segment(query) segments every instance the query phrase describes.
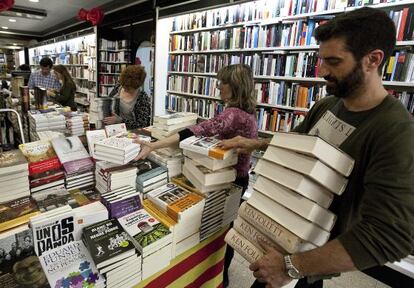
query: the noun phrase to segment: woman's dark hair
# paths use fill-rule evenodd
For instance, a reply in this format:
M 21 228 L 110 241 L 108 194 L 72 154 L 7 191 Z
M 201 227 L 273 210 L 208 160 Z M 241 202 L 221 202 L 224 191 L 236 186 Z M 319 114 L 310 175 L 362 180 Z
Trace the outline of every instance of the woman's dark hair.
M 394 50 L 396 38 L 396 31 L 394 23 L 388 16 L 387 13 L 378 9 L 365 7 L 359 9 L 344 13 L 321 25 L 315 29 L 315 37 L 317 41 L 326 41 L 335 38 L 344 39 L 347 48 L 354 56 L 357 61 L 359 61 L 370 52 L 376 49 L 381 49 L 384 53 L 384 59 L 378 68 L 378 72 L 382 73 L 382 68 Z
M 71 76 L 65 66 L 61 65 L 54 65 L 52 69 L 57 72 L 61 74 L 63 77 L 63 86 L 66 85 L 72 85 L 73 87 L 77 87 L 76 86 Z

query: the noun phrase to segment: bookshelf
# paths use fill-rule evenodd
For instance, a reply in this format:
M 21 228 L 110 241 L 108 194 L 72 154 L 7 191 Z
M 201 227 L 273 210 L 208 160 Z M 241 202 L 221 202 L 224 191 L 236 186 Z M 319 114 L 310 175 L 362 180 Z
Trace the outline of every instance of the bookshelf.
M 97 76 L 96 49 L 96 33 L 87 34 L 79 36 L 82 31 L 78 31 L 76 35 L 67 35 L 67 39 L 62 40 L 57 38 L 48 40 L 39 44 L 35 47 L 29 48 L 29 63 L 32 70 L 39 68 L 39 63 L 42 58 L 49 57 L 55 65 L 59 64 L 65 66 L 72 77 L 76 85 L 76 89 L 75 102 L 85 107 L 88 107 L 90 102 L 96 95 Z
M 100 39 L 99 52 L 99 70 L 98 97 L 107 97 L 111 92 L 119 80 L 119 77 L 122 71 L 127 65 L 131 63 L 131 51 L 129 48 L 129 42 L 125 40 L 110 41 L 106 39 Z
M 257 101 L 258 128 L 265 133 L 272 129 L 271 122 L 277 120 L 276 130 L 289 130 L 300 121 L 299 117 L 308 111 L 313 104 L 326 95 L 323 78 L 318 77 L 318 62 L 317 51 L 319 47 L 312 35 L 313 29 L 340 13 L 362 7 L 364 1 L 336 1 L 332 0 L 318 1 L 266 1 L 261 0 L 227 5 L 159 19 L 157 23 L 155 90 L 155 116 L 170 111 L 192 111 L 205 118 L 213 117 L 219 112 L 221 103 L 215 84 L 217 72 L 221 67 L 231 64 L 244 63 L 253 68 Z M 414 88 L 413 74 L 409 75 L 408 70 L 414 59 L 411 52 L 414 45 L 414 39 L 406 33 L 407 27 L 400 24 L 404 7 L 414 7 L 414 0 L 403 0 L 397 2 L 370 4 L 364 5 L 385 10 L 396 23 L 397 31 L 397 41 L 394 60 L 401 54 L 408 55 L 402 65 L 406 73 L 391 75 L 396 67 L 389 63 L 384 66 L 392 70 L 390 76 L 384 71 L 384 85 L 413 112 Z M 279 118 L 272 120 L 272 116 Z

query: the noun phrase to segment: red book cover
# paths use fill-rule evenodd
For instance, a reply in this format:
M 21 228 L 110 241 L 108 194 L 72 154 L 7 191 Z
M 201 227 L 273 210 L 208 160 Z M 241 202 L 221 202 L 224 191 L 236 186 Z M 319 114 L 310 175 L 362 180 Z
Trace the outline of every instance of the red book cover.
M 403 39 L 405 27 L 407 19 L 408 13 L 409 8 L 404 8 L 402 11 L 401 18 L 402 16 L 397 36 L 397 41 L 402 41 Z

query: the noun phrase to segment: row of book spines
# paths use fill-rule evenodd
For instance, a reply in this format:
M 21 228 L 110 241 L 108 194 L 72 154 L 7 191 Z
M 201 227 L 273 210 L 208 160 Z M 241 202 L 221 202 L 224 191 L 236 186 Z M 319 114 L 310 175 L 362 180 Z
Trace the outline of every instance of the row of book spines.
M 412 7 L 407 7 L 400 10 L 393 10 L 389 11 L 389 15 L 390 17 L 394 22 L 397 29 L 397 41 L 412 40 L 414 36 L 413 34 L 414 30 L 414 8 Z
M 388 90 L 389 93 L 401 101 L 403 105 L 407 108 L 407 109 L 412 115 L 414 112 L 414 92 L 409 93 L 411 92 L 404 91 L 404 92 Z
M 304 113 L 292 112 L 282 112 L 275 109 L 272 111 L 266 111 L 262 108 L 256 112 L 258 112 L 256 117 L 257 121 L 258 129 L 260 130 L 273 132 L 280 131 L 289 132 L 297 126 L 303 121 L 304 117 Z
M 125 49 L 129 47 L 129 41 L 127 40 L 123 40 L 111 41 L 104 39 L 100 39 L 100 49 L 109 49 L 118 50 Z
M 205 118 L 211 118 L 216 116 L 224 110 L 224 105 L 218 101 L 214 101 L 205 99 L 189 98 L 173 95 L 166 95 L 166 109 L 170 111 L 179 112 L 190 112 L 197 113 L 200 117 Z
M 408 82 L 414 80 L 414 53 L 409 52 L 402 50 L 404 51 L 398 51 L 392 56 L 389 59 L 385 66 L 385 72 L 383 78 L 384 80 L 395 81 L 403 81 Z

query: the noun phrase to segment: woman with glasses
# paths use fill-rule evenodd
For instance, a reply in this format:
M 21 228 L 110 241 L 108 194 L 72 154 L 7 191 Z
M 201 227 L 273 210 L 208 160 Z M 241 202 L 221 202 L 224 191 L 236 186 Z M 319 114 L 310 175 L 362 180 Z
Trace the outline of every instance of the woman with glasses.
M 224 67 L 217 74 L 218 83 L 217 87 L 220 91 L 220 97 L 226 106 L 225 110 L 215 117 L 156 142 L 151 143 L 138 141 L 141 145 L 141 150 L 136 159 L 145 158 L 151 151 L 162 148 L 176 145 L 181 141 L 194 135 L 207 137 L 216 136 L 220 139 L 230 139 L 237 136 L 242 136 L 248 138 L 257 138 L 257 127 L 255 111 L 256 105 L 256 99 L 254 93 L 254 85 L 252 72 L 249 66 L 242 64 L 237 64 Z M 241 154 L 238 157 L 238 163 L 234 167 L 237 172 L 237 177 L 234 183 L 242 187 L 244 192 L 248 185 L 248 171 L 250 167 L 251 155 Z M 234 254 L 234 250 L 229 246 L 227 246 L 225 261 L 224 278 L 224 286 L 228 285 L 228 275 L 227 271 Z

